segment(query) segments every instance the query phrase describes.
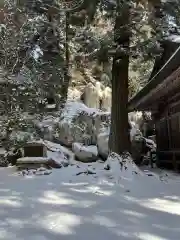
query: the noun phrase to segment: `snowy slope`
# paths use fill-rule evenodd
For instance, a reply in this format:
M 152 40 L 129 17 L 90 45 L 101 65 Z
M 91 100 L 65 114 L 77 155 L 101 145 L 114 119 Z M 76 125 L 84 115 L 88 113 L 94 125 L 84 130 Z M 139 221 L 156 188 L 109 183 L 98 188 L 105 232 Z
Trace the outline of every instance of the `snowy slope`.
M 100 162 L 89 164 L 80 163 L 75 161 L 68 167 L 55 170 L 48 176 L 19 176 L 13 167 L 7 168 L 0 168 L 0 239 L 13 240 L 55 240 L 59 239 L 64 240 L 110 240 L 114 240 L 118 239 L 123 240 L 179 240 L 180 232 L 180 193 L 179 182 L 175 181 L 163 182 L 156 177 L 144 175 L 129 159 L 127 165 L 127 170 L 123 166 L 122 171 L 116 158 L 106 163 L 110 163 L 111 170 L 104 170 L 104 164 Z M 88 170 L 92 174 L 82 174 Z

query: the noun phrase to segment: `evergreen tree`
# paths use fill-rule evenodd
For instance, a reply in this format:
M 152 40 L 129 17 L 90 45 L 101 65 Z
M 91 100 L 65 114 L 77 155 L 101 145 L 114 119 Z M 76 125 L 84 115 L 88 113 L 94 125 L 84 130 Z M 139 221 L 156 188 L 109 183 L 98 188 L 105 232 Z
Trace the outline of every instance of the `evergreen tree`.
M 114 29 L 114 39 L 120 49 L 119 53 L 118 50 L 113 58 L 112 73 L 112 99 L 111 122 L 110 147 L 111 151 L 118 153 L 122 153 L 130 150 L 130 143 L 128 131 L 128 110 L 127 106 L 128 102 L 128 76 L 129 58 L 130 36 L 129 26 L 130 18 L 130 3 L 131 2 L 127 1 L 123 3 L 117 0 L 117 4 L 116 17 Z

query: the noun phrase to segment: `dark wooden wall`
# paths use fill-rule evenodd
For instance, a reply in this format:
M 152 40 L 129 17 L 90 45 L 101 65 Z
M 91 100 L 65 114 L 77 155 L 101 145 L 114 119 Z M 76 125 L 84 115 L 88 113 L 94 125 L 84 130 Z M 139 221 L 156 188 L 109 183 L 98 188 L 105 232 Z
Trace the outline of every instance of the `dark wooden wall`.
M 166 105 L 166 109 L 163 109 L 163 113 L 159 108 L 159 113 L 157 118 L 156 119 L 156 133 L 157 149 L 158 157 L 161 163 L 172 163 L 173 166 L 177 168 L 178 164 L 180 165 L 180 98 L 179 100 L 173 101 L 173 102 Z

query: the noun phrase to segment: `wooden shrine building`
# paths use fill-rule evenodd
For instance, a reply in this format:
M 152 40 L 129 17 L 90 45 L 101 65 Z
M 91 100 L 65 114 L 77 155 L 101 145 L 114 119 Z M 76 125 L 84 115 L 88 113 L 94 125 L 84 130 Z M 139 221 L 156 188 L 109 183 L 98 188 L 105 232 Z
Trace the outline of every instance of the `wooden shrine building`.
M 167 40 L 162 43 L 163 51 L 160 57 L 156 58 L 152 73 L 148 82 L 142 90 L 137 93 L 129 102 L 129 111 L 151 111 L 155 126 L 156 133 L 157 151 L 157 156 L 158 158 L 157 163 L 162 166 L 171 165 L 176 169 L 179 167 L 180 163 L 180 37 L 174 36 Z

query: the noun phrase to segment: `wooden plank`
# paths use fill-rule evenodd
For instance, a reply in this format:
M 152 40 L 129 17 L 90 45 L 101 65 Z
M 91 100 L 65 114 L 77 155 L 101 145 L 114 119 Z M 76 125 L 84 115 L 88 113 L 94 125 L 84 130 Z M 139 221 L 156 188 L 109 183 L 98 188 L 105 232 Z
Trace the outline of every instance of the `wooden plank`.
M 179 153 L 180 155 L 180 150 L 170 150 L 168 151 L 158 151 L 158 153 L 166 153 L 164 154 L 168 153 L 172 154 L 175 153 Z
M 167 121 L 166 119 L 167 123 L 167 128 L 168 132 L 167 130 L 168 134 L 169 144 L 169 149 L 172 149 L 172 145 L 171 136 L 170 125 L 169 112 L 169 108 L 167 108 L 167 114 L 166 112 Z

